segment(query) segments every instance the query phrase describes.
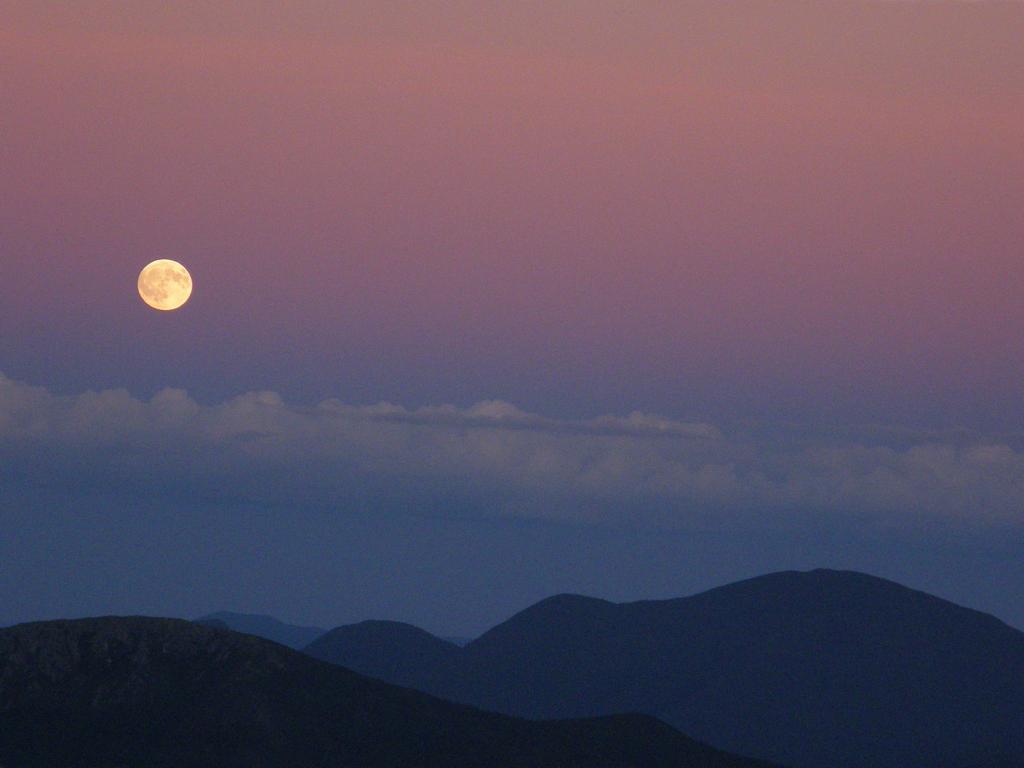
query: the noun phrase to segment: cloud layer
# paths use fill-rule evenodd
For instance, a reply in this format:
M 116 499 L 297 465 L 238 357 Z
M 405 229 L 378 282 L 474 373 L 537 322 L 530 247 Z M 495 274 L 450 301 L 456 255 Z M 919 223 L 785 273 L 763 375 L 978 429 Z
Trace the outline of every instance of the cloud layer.
M 613 522 L 641 521 L 658 525 L 726 524 L 770 525 L 796 517 L 845 515 L 893 525 L 924 520 L 958 521 L 969 524 L 1018 524 L 1024 507 L 1024 453 L 1017 438 L 868 429 L 809 434 L 793 428 L 727 431 L 708 423 L 676 421 L 640 412 L 582 420 L 560 420 L 527 413 L 504 401 L 484 401 L 466 408 L 447 405 L 410 409 L 388 403 L 358 407 L 330 399 L 310 408 L 288 404 L 274 392 L 250 392 L 213 406 L 201 405 L 180 390 L 164 389 L 147 402 L 118 389 L 63 396 L 0 376 L 0 449 L 3 483 L 57 487 L 146 498 L 168 495 L 248 503 L 299 504 L 370 511 L 412 506 L 438 514 L 522 515 Z

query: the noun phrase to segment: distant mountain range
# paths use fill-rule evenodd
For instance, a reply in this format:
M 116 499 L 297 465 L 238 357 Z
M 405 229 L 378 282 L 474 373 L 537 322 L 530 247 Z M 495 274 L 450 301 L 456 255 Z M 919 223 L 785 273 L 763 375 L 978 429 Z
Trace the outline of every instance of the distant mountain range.
M 745 768 L 766 764 L 732 755 L 745 755 L 799 768 L 1024 768 L 1024 634 L 983 613 L 865 574 L 823 570 L 772 574 L 680 599 L 619 604 L 570 594 L 543 600 L 463 646 L 408 624 L 373 620 L 330 630 L 291 626 L 265 616 L 218 612 L 193 623 L 169 619 L 113 618 L 27 624 L 0 630 L 0 768 L 104 766 L 456 766 L 675 766 Z M 309 637 L 305 655 L 282 646 L 299 646 Z
M 267 615 L 238 613 L 226 611 L 220 611 L 194 619 L 195 623 L 228 629 L 265 638 L 295 649 L 302 649 L 327 632 L 325 628 L 287 624 Z M 440 638 L 450 643 L 463 647 L 470 642 L 472 638 L 453 636 Z
M 759 757 L 802 768 L 959 768 L 1024 765 L 1024 634 L 992 617 L 885 580 L 858 573 L 820 570 L 771 574 L 682 599 L 621 604 L 572 595 L 558 595 L 534 605 L 461 648 L 407 624 L 375 621 L 340 627 L 318 638 L 305 650 L 311 655 L 381 679 L 487 709 L 530 718 L 574 718 L 635 711 L 655 714 L 687 734 L 731 752 Z
M 197 618 L 196 623 L 229 628 L 235 631 L 262 637 L 295 649 L 301 649 L 326 632 L 325 628 L 290 625 L 269 616 L 221 611 Z
M 727 755 L 689 739 L 653 717 L 638 715 L 554 722 L 533 722 L 489 713 L 372 680 L 257 637 L 174 619 L 105 618 L 26 624 L 0 630 L 0 764 L 6 768 L 316 768 L 478 767 L 483 768 L 766 768 L 763 763 Z
M 268 616 L 261 613 L 237 613 L 227 610 L 219 610 L 215 613 L 209 613 L 194 620 L 198 624 L 241 632 L 247 635 L 255 635 L 289 647 L 301 650 L 317 638 L 327 634 L 327 630 L 322 627 L 303 627 L 278 621 L 272 616 Z M 440 639 L 461 646 L 470 642 L 472 638 L 464 637 L 443 637 Z

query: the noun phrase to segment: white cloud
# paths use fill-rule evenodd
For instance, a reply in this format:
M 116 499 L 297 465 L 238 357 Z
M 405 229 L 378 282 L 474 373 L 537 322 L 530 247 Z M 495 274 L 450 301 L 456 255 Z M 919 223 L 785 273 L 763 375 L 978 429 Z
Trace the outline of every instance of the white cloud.
M 710 423 L 677 421 L 643 413 L 573 421 L 545 418 L 501 401 L 485 401 L 466 408 L 444 405 L 410 410 L 390 403 L 356 407 L 331 399 L 311 408 L 290 405 L 274 392 L 250 392 L 214 406 L 199 405 L 181 390 L 165 389 L 146 402 L 118 389 L 63 396 L 0 377 L 0 449 L 7 469 L 5 482 L 64 483 L 144 494 L 194 490 L 224 498 L 344 506 L 357 489 L 371 508 L 376 494 L 392 494 L 396 487 L 416 501 L 442 509 L 454 498 L 474 497 L 476 513 L 617 519 L 635 515 L 667 525 L 713 514 L 720 519 L 779 519 L 787 513 L 865 515 L 887 522 L 926 518 L 1018 523 L 1024 506 L 1024 452 L 1003 438 L 899 432 L 899 445 L 885 443 L 886 430 L 851 431 L 844 437 L 817 438 L 803 430 L 798 438 L 771 431 L 727 434 Z

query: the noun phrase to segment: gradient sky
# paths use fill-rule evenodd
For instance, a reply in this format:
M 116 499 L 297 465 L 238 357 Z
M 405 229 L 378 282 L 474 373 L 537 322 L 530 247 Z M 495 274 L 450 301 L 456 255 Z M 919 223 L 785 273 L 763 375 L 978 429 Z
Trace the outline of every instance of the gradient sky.
M 1024 626 L 1024 343 L 1024 4 L 1013 2 L 868 2 L 812 0 L 479 2 L 59 2 L 0 0 L 0 286 L 1 561 L 16 577 L 0 589 L 0 620 L 130 610 L 187 615 L 217 608 L 274 611 L 286 619 L 330 623 L 376 616 L 414 620 L 440 632 L 471 632 L 552 591 L 575 590 L 618 599 L 674 595 L 776 567 L 857 566 L 984 607 Z M 196 292 L 180 313 L 152 313 L 134 294 L 138 269 L 154 258 L 175 258 L 190 267 Z M 335 606 L 309 587 L 357 583 Z M 250 483 L 257 469 L 282 482 Z

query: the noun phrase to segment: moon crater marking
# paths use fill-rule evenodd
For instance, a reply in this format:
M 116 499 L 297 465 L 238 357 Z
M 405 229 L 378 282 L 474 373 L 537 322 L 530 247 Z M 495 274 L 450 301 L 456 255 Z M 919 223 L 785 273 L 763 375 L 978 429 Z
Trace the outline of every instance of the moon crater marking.
M 192 279 L 187 269 L 178 262 L 168 259 L 159 259 L 145 266 L 140 273 L 138 280 L 138 291 L 143 301 L 152 308 L 164 311 L 178 309 L 188 301 L 192 292 Z

